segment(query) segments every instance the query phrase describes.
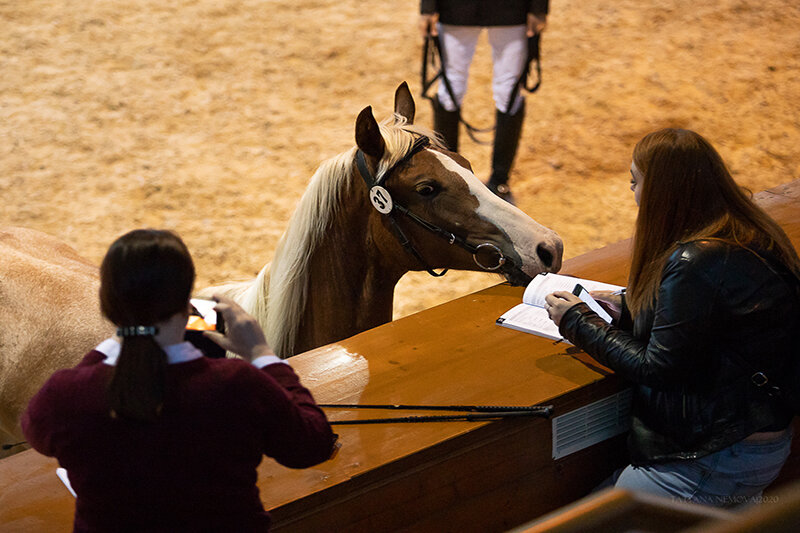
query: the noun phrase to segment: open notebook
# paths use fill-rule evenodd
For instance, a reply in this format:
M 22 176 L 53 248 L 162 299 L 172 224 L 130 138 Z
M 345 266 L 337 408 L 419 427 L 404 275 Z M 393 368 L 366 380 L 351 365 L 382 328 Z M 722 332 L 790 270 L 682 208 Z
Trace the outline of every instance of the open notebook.
M 578 284 L 588 291 L 608 290 L 613 291 L 621 291 L 623 287 L 602 282 L 550 273 L 538 274 L 530 283 L 523 294 L 523 302 L 509 310 L 495 321 L 498 325 L 555 340 L 563 340 L 557 327 L 544 308 L 546 295 L 556 291 L 573 292 Z M 580 297 L 596 312 L 610 323 L 610 316 L 584 291 Z

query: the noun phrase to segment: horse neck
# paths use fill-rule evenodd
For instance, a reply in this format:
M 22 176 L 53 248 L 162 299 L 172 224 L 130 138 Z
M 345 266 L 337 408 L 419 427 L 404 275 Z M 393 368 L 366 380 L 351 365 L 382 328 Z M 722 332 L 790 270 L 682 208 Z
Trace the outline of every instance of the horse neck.
M 375 241 L 375 225 L 380 222 L 367 198 L 367 193 L 356 171 L 350 177 L 350 185 L 342 196 L 342 200 L 326 235 L 310 257 L 306 304 L 295 343 L 295 354 L 348 337 L 390 321 L 392 317 L 394 287 L 406 271 L 394 258 L 386 257 Z

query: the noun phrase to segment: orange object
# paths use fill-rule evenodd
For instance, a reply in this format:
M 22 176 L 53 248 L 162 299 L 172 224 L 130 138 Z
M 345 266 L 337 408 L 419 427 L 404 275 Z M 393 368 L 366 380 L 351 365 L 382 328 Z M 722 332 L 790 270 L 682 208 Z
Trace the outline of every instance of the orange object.
M 190 316 L 187 324 L 186 329 L 190 330 L 205 331 L 214 331 L 217 327 L 213 324 L 209 324 L 200 316 Z

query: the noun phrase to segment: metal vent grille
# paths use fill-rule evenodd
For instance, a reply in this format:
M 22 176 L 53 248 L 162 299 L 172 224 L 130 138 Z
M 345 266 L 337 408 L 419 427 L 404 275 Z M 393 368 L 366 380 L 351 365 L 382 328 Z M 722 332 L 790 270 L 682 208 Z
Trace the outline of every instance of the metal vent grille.
M 552 419 L 552 442 L 553 458 L 558 459 L 620 434 L 628 430 L 630 426 L 631 389 L 626 389 L 621 392 Z

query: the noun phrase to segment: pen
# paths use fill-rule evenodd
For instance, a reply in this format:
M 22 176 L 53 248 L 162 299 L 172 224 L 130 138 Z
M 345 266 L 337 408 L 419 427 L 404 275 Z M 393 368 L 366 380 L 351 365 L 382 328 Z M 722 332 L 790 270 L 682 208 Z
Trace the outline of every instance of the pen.
M 615 295 L 621 295 L 625 293 L 627 289 L 623 288 L 616 291 L 614 291 L 610 294 Z

